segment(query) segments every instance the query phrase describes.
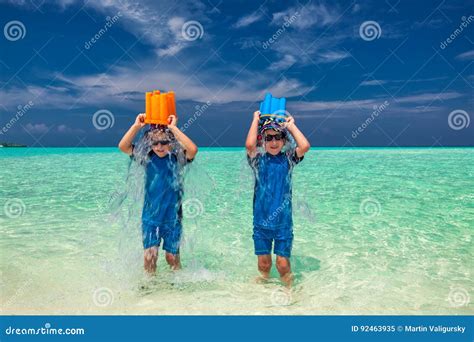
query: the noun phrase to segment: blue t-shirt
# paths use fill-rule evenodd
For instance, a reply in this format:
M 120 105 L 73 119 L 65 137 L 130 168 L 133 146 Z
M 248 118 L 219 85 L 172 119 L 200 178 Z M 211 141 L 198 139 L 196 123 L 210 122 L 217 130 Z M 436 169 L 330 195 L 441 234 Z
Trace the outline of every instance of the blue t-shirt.
M 293 225 L 292 218 L 292 192 L 291 177 L 293 166 L 299 163 L 304 157 L 299 158 L 294 150 L 287 153 L 280 153 L 274 156 L 268 153 L 258 154 L 252 158 L 248 155 L 248 160 L 249 164 L 254 171 L 255 179 L 253 206 L 253 223 L 255 228 L 274 229 L 286 229 L 291 230 Z
M 180 222 L 182 218 L 182 198 L 183 192 L 182 167 L 193 160 L 186 160 L 182 162 L 178 161 L 177 155 L 173 153 L 169 153 L 164 157 L 159 157 L 155 152 L 150 152 L 147 160 L 145 164 L 145 178 L 144 201 L 142 216 L 142 222 L 147 224 L 158 225 L 168 224 L 169 225 L 174 225 Z

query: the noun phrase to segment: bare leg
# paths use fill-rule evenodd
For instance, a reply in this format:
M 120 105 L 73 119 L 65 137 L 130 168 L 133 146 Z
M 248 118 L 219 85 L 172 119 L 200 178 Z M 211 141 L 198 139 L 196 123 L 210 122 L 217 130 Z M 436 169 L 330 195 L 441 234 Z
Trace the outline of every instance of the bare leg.
M 154 246 L 144 250 L 144 268 L 147 273 L 151 275 L 154 275 L 156 271 L 157 260 L 158 256 L 158 247 Z
M 172 270 L 177 270 L 181 269 L 180 256 L 179 254 L 173 254 L 166 252 L 166 260 Z
M 290 261 L 288 258 L 280 256 L 277 255 L 276 262 L 277 269 L 280 275 L 281 280 L 287 287 L 291 287 L 293 279 L 293 275 L 291 271 L 291 268 Z
M 260 272 L 263 279 L 268 279 L 272 264 L 271 254 L 266 254 L 268 255 L 258 255 L 258 269 Z

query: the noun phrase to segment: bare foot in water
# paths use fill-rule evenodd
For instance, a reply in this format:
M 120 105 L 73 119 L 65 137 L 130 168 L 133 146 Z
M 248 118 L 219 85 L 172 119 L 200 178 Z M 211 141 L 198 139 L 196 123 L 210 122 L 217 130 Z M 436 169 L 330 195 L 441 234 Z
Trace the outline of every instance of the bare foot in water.
M 283 276 L 280 278 L 283 283 L 286 287 L 286 288 L 290 289 L 292 286 L 294 280 L 294 276 L 293 273 L 289 272 L 290 273 L 287 273 Z
M 267 276 L 260 275 L 255 278 L 255 282 L 259 284 L 264 284 L 269 282 L 269 277 Z

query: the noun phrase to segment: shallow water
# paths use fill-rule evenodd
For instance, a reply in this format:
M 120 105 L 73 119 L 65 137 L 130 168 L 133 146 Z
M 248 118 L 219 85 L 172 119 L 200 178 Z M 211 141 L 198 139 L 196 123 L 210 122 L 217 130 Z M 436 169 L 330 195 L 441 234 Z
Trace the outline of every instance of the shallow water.
M 296 277 L 295 286 L 289 292 L 279 283 L 275 269 L 271 281 L 264 284 L 256 282 L 257 273 L 252 238 L 252 202 L 253 180 L 242 149 L 226 149 L 202 148 L 187 175 L 185 187 L 186 202 L 182 256 L 183 270 L 176 272 L 168 271 L 161 253 L 157 277 L 148 280 L 143 274 L 139 218 L 140 196 L 129 191 L 141 187 L 139 176 L 126 182 L 129 159 L 113 148 L 72 148 L 28 149 L 2 148 L 0 152 L 0 305 L 2 314 L 350 314 L 474 314 L 473 295 L 474 163 L 474 148 L 340 149 L 313 149 L 295 169 L 293 180 L 294 225 L 295 235 L 292 264 Z

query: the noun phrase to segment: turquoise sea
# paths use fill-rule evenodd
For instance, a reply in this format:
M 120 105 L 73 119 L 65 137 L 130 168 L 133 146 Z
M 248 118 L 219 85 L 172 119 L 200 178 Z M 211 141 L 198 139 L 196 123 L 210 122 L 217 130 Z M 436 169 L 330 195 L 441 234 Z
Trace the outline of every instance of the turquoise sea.
M 252 176 L 242 148 L 202 148 L 186 174 L 184 234 L 181 271 L 173 272 L 168 269 L 161 253 L 156 277 L 148 280 L 142 272 L 142 250 L 140 234 L 140 209 L 142 197 L 143 175 L 136 166 L 129 167 L 129 158 L 113 148 L 1 148 L 0 153 L 0 305 L 2 314 L 359 314 L 474 314 L 473 246 L 474 218 L 474 148 L 319 148 L 311 150 L 293 173 L 294 240 L 292 264 L 297 280 L 290 291 L 279 283 L 275 269 L 271 281 L 264 284 L 256 282 L 257 271 L 252 239 Z

